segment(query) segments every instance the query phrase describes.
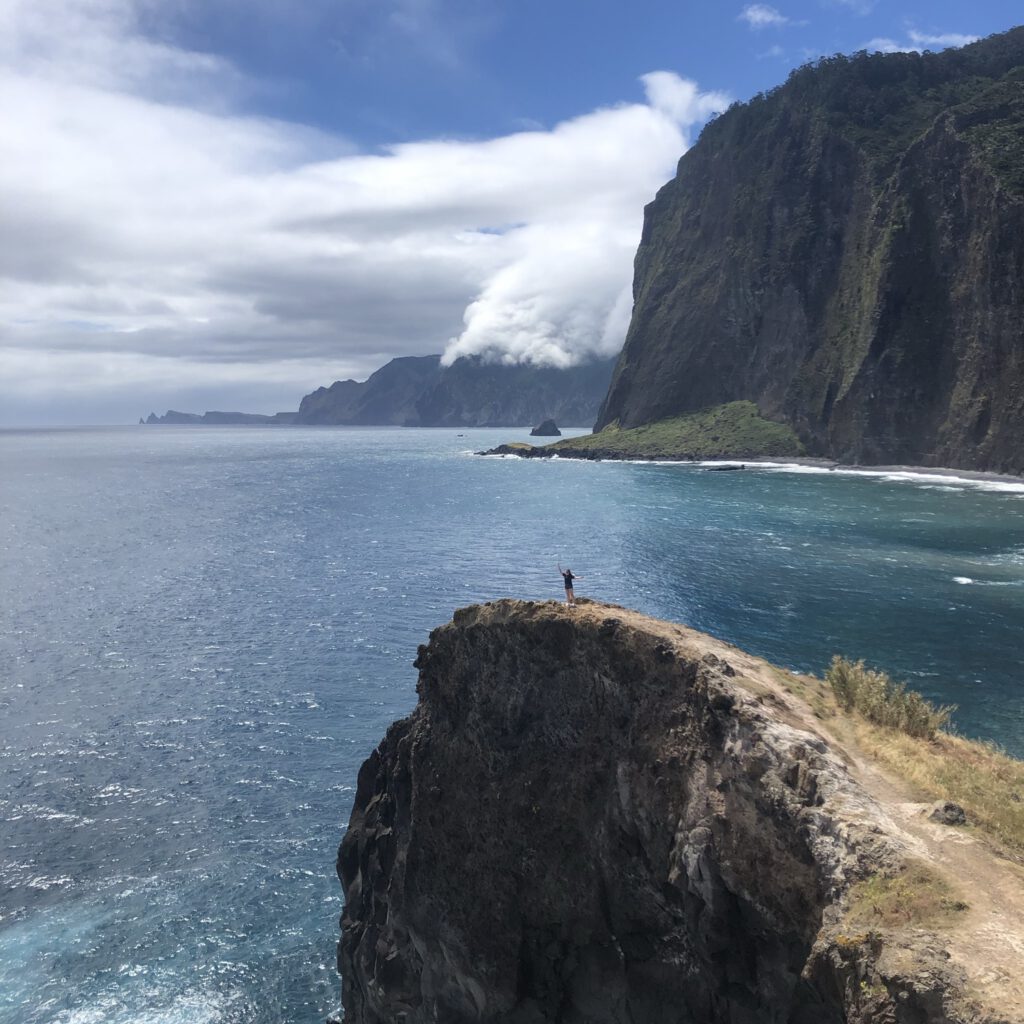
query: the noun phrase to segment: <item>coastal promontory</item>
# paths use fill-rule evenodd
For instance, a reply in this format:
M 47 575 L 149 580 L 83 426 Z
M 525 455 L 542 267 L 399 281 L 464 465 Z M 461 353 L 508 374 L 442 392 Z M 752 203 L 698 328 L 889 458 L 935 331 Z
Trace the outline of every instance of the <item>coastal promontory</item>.
M 1019 968 L 1024 936 L 1020 850 L 999 843 L 968 799 L 965 826 L 930 818 L 931 803 L 868 749 L 874 733 L 837 713 L 825 682 L 779 669 L 693 630 L 592 601 L 576 606 L 506 600 L 461 610 L 419 650 L 418 707 L 392 727 L 361 769 L 349 828 L 339 849 L 338 870 L 346 895 L 339 954 L 346 1024 L 493 1022 L 497 1024 L 989 1024 L 1024 1021 L 1024 985 Z M 968 757 L 955 738 L 925 738 L 914 759 Z M 984 751 L 973 754 L 976 776 L 986 764 Z

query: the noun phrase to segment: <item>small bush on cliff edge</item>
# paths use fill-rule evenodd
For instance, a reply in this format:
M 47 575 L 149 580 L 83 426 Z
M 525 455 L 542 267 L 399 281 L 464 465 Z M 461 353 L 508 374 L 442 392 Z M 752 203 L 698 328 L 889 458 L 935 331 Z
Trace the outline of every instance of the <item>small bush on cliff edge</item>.
M 909 861 L 896 875 L 877 874 L 855 885 L 850 891 L 850 905 L 846 920 L 847 924 L 857 924 L 891 928 L 906 925 L 936 925 L 952 922 L 969 907 L 948 882 L 925 862 Z
M 907 689 L 905 683 L 894 683 L 887 674 L 866 668 L 863 661 L 853 662 L 836 655 L 826 673 L 826 677 L 840 706 L 847 712 L 856 710 L 872 723 L 897 730 L 915 738 L 933 739 L 937 731 L 947 724 L 956 706 L 934 706 L 917 692 Z

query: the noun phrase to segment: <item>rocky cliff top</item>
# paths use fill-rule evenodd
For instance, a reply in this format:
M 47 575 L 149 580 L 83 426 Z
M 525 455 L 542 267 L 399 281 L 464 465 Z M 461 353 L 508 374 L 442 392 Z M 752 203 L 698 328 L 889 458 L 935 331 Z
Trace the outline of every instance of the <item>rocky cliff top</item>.
M 873 767 L 848 740 L 839 741 L 800 696 L 813 685 L 693 630 L 590 601 L 575 607 L 508 600 L 461 610 L 419 650 L 418 707 L 394 726 L 360 771 L 356 801 L 337 864 L 347 898 L 339 954 L 347 1022 L 607 1022 L 611 1024 L 902 1022 L 1024 1021 L 1019 955 L 1024 945 L 1021 874 L 1015 864 L 996 861 L 976 838 L 929 820 L 904 786 Z M 907 888 L 923 877 L 946 895 L 939 918 L 901 920 L 860 895 L 860 887 L 894 878 Z M 958 898 L 966 876 L 975 880 L 966 901 Z

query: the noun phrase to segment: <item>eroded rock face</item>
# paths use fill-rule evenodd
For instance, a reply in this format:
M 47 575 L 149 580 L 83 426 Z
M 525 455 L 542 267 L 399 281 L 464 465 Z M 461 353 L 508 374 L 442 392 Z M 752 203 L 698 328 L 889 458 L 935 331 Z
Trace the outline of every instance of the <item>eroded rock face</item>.
M 693 635 L 609 606 L 588 603 L 572 612 L 556 604 L 505 601 L 461 611 L 419 651 L 419 705 L 410 717 L 393 725 L 361 770 L 350 826 L 339 851 L 338 870 L 347 896 L 339 952 L 347 1024 L 606 1022 L 610 1024 L 838 1024 L 842 1021 L 948 1022 L 941 963 L 930 986 L 892 976 L 865 1000 L 871 937 L 835 943 L 841 900 L 851 881 L 901 858 L 900 844 L 871 823 L 871 803 L 820 738 L 785 723 L 737 683 L 729 663 L 693 645 Z

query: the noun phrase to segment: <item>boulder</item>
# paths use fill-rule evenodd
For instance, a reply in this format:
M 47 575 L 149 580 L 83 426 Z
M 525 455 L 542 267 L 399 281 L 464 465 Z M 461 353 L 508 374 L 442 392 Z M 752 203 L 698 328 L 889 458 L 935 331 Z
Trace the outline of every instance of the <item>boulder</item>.
M 959 805 L 950 801 L 941 801 L 935 804 L 929 816 L 929 819 L 943 824 L 956 826 L 968 824 L 964 809 Z

